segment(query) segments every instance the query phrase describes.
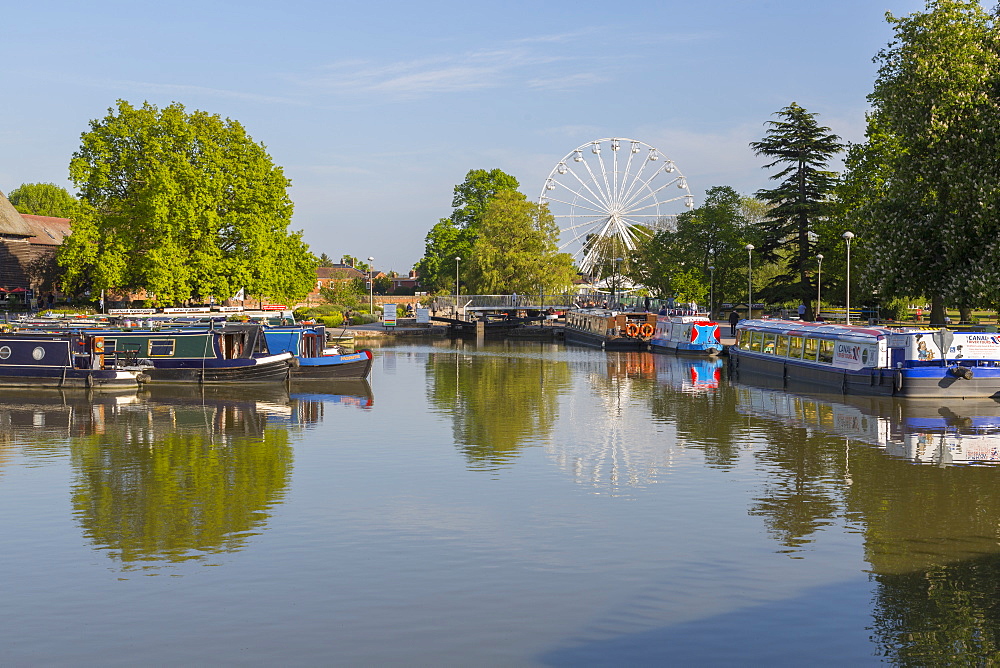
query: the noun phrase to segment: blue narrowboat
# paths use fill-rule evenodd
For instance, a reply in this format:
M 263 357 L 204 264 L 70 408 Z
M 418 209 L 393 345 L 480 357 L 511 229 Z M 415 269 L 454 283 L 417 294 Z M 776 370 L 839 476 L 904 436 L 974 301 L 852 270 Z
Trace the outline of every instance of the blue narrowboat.
M 325 347 L 325 327 L 320 326 L 312 327 L 267 327 L 263 331 L 269 350 L 273 352 L 289 352 L 296 358 L 297 365 L 293 364 L 291 371 L 291 380 L 356 379 L 366 379 L 370 372 L 373 358 L 370 350 L 361 350 L 353 353 L 329 352 Z
M 0 335 L 0 386 L 46 388 L 85 388 L 109 390 L 121 390 L 136 389 L 140 375 L 138 370 L 121 369 L 112 358 L 106 355 L 106 340 L 103 336 L 82 332 L 46 333 L 25 332 Z

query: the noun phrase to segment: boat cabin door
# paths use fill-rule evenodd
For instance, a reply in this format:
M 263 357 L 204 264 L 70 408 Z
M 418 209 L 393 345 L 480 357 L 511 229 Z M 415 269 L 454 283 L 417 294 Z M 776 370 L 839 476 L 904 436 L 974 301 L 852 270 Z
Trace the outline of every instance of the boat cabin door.
M 228 332 L 221 335 L 221 349 L 223 359 L 235 359 L 244 357 L 245 333 L 241 332 Z
M 305 333 L 302 342 L 302 356 L 309 358 L 317 357 L 321 356 L 325 343 L 320 335 L 315 333 Z

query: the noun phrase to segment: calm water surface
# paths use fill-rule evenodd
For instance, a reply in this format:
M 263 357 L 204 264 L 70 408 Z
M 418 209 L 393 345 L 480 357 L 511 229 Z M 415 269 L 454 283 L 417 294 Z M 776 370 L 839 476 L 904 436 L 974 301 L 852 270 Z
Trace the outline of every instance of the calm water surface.
M 0 666 L 178 664 L 504 666 L 985 664 L 1000 652 L 1000 468 L 968 463 L 1000 458 L 1000 410 L 994 402 L 912 403 L 810 396 L 732 382 L 718 363 L 647 354 L 616 354 L 537 343 L 482 345 L 442 342 L 379 349 L 370 384 L 362 382 L 206 392 L 155 389 L 121 397 L 38 391 L 0 393 L 0 620 Z

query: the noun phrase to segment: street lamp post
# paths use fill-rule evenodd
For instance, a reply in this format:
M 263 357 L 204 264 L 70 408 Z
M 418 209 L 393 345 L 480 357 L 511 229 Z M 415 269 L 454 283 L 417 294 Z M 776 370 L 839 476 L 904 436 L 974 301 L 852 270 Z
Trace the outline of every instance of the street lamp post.
M 623 258 L 614 258 L 614 272 L 612 284 L 612 291 L 611 308 L 614 308 L 617 301 L 617 296 L 619 284 L 620 270 L 620 264 Z
M 369 274 L 370 296 L 370 313 L 374 318 L 373 292 L 374 286 L 374 271 L 373 267 L 374 257 L 368 257 L 369 265 Z
M 458 319 L 459 283 L 459 263 L 461 259 L 458 255 L 455 258 L 456 267 L 455 280 L 455 318 Z
M 846 243 L 846 258 L 847 262 L 846 275 L 846 300 L 845 321 L 846 325 L 850 325 L 850 256 L 851 242 L 855 235 L 849 231 L 845 231 L 842 236 Z
M 822 262 L 825 257 L 821 254 L 817 254 L 816 258 L 818 261 L 817 292 L 817 300 L 815 312 L 817 320 L 821 311 L 821 292 L 822 270 Z
M 748 244 L 744 247 L 748 252 L 748 313 L 747 318 L 752 320 L 752 252 L 756 247 L 752 244 Z
M 710 271 L 710 289 L 709 312 L 709 318 L 712 319 L 712 315 L 714 311 L 714 272 L 715 268 L 713 264 L 708 267 Z

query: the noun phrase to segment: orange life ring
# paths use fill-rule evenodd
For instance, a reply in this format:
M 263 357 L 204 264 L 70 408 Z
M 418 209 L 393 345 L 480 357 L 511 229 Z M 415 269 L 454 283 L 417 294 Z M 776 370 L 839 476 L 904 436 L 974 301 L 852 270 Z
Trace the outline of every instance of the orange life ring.
M 635 336 L 638 334 L 639 326 L 632 322 L 626 324 L 625 331 L 628 336 Z
M 648 323 L 646 323 L 640 326 L 640 332 L 643 337 L 648 337 L 652 335 L 654 331 L 654 327 Z

